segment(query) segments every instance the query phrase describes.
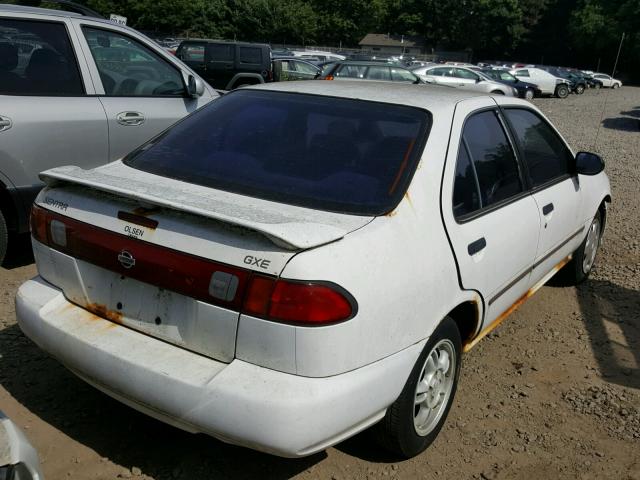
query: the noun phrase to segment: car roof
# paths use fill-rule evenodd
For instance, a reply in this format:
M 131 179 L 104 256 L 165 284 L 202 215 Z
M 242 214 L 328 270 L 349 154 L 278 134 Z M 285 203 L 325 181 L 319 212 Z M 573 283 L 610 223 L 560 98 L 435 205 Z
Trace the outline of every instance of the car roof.
M 384 82 L 385 88 L 381 90 L 379 81 L 364 80 L 340 81 L 308 80 L 301 81 L 277 82 L 244 87 L 243 88 L 255 90 L 265 90 L 277 92 L 286 92 L 345 98 L 376 102 L 390 103 L 427 109 L 434 114 L 438 111 L 450 111 L 455 104 L 466 99 L 487 96 L 478 92 L 464 90 L 447 86 L 407 84 L 388 82 Z
M 382 59 L 378 61 L 374 60 L 370 61 L 346 60 L 337 60 L 330 63 L 343 64 L 355 65 L 368 66 L 376 66 L 392 64 L 395 63 L 386 59 Z M 393 65 L 398 67 L 406 68 L 401 65 Z

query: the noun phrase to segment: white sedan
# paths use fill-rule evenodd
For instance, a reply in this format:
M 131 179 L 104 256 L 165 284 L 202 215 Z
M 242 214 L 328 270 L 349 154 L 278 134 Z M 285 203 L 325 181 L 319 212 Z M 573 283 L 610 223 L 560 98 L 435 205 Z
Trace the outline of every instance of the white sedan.
M 606 74 L 600 73 L 594 73 L 592 77 L 602 82 L 603 87 L 611 88 L 615 89 L 621 87 L 623 82 L 610 76 Z
M 383 444 L 403 458 L 419 454 L 435 439 L 453 402 L 462 356 L 561 268 L 568 281 L 582 282 L 591 272 L 604 228 L 611 189 L 600 158 L 587 152 L 575 155 L 557 131 L 533 104 L 519 99 L 413 85 L 380 86 L 374 82 L 286 82 L 236 90 L 211 103 L 119 161 L 91 170 L 63 166 L 41 174 L 47 186 L 36 199 L 32 215 L 33 246 L 39 275 L 21 286 L 16 299 L 18 322 L 26 335 L 84 380 L 129 406 L 190 432 L 203 432 L 225 441 L 287 457 L 308 456 L 374 425 Z

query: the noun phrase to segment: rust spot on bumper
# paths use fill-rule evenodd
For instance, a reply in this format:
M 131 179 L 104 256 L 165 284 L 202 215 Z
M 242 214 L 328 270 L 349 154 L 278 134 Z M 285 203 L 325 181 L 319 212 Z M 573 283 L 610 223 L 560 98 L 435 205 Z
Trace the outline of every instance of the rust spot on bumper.
M 122 323 L 123 314 L 121 312 L 108 309 L 105 305 L 96 303 L 91 303 L 87 305 L 86 304 L 85 309 L 97 316 L 103 319 L 106 319 L 119 324 L 123 324 Z

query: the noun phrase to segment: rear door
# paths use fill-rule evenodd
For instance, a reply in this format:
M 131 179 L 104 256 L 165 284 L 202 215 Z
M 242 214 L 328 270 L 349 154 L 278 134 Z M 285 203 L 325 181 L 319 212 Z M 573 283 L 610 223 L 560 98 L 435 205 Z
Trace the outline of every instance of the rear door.
M 529 283 L 530 270 L 535 258 L 540 226 L 537 204 L 528 192 L 525 180 L 503 120 L 494 102 L 489 99 L 476 98 L 457 105 L 454 119 L 442 191 L 442 213 L 450 240 L 456 256 L 462 288 L 478 291 L 484 300 L 486 309 L 485 326 L 503 315 L 526 293 Z
M 35 195 L 42 185 L 38 177 L 39 172 L 56 166 L 73 164 L 88 168 L 106 163 L 108 159 L 108 133 L 105 113 L 99 100 L 95 97 L 92 83 L 82 56 L 78 49 L 74 31 L 68 20 L 60 17 L 44 20 L 41 15 L 13 17 L 5 13 L 0 19 L 0 31 L 6 32 L 0 40 L 0 177 L 8 177 L 18 190 L 22 205 L 18 205 L 20 217 L 25 218 Z M 25 222 L 21 222 L 20 229 L 28 228 Z
M 74 21 L 90 64 L 90 70 L 97 88 L 98 97 L 103 106 L 107 116 L 109 128 L 109 156 L 111 160 L 119 159 L 188 114 L 210 101 L 211 97 L 204 95 L 193 99 L 187 94 L 184 75 L 180 69 L 159 53 L 142 38 L 135 38 L 133 33 L 108 28 L 102 23 L 79 19 Z
M 584 236 L 583 225 L 580 225 L 579 211 L 582 199 L 582 193 L 577 175 L 572 175 L 572 166 L 574 162 L 574 156 L 557 132 L 542 116 L 533 110 L 523 107 L 506 107 L 504 113 L 516 140 L 521 157 L 524 161 L 529 181 L 532 187 L 533 196 L 540 214 L 542 227 L 531 280 L 532 285 L 542 278 L 576 249 Z

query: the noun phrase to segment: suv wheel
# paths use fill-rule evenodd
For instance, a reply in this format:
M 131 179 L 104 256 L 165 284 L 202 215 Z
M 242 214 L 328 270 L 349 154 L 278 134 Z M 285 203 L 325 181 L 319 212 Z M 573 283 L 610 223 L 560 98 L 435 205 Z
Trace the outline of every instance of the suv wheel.
M 461 360 L 461 337 L 456 324 L 450 317 L 446 317 L 435 330 L 417 361 L 399 397 L 388 409 L 384 418 L 376 427 L 378 440 L 386 448 L 403 458 L 411 458 L 424 451 L 435 439 L 443 425 L 453 401 L 459 376 Z
M 525 99 L 530 101 L 533 100 L 533 99 L 535 95 L 533 90 L 531 89 L 527 89 L 525 93 Z
M 569 94 L 569 90 L 568 86 L 564 84 L 561 84 L 556 87 L 555 94 L 557 97 L 562 99 L 566 98 Z
M 3 262 L 6 254 L 8 243 L 8 234 L 7 225 L 4 216 L 0 210 L 0 266 Z
M 578 94 L 583 94 L 585 90 L 585 86 L 583 85 L 578 85 L 575 90 L 575 93 Z

